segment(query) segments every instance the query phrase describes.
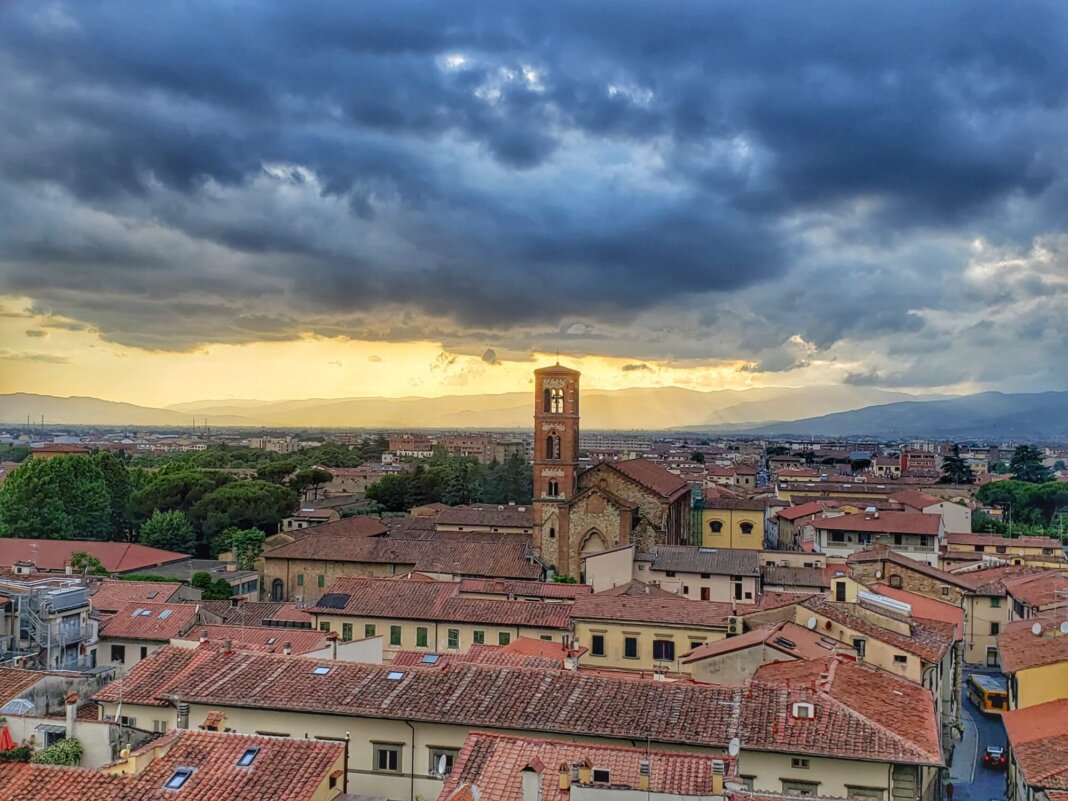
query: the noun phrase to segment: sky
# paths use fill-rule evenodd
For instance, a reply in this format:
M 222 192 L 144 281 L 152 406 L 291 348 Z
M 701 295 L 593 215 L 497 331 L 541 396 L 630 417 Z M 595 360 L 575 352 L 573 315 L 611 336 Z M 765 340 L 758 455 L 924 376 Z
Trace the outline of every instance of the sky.
M 706 389 L 846 383 L 917 392 L 1068 390 L 1068 4 L 1049 2 L 693 2 L 399 2 L 56 2 L 0 0 L 0 391 L 85 395 L 157 405 L 194 399 L 430 395 L 521 390 L 533 366 L 558 358 L 583 370 L 587 387 L 678 385 Z

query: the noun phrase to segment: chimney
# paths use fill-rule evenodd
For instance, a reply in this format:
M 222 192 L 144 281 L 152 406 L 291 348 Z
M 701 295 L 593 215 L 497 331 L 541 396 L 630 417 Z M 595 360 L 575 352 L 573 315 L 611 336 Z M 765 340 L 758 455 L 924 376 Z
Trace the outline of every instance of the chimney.
M 587 785 L 591 783 L 592 769 L 592 764 L 588 758 L 578 764 L 579 774 L 579 783 Z
M 188 729 L 189 727 L 190 704 L 183 702 L 179 702 L 177 705 L 177 722 L 176 727 L 179 729 Z
M 225 567 L 225 572 L 236 572 L 237 568 L 236 563 L 227 563 Z
M 332 658 L 335 662 L 337 660 L 339 635 L 334 631 L 332 631 L 327 634 L 327 640 L 331 643 L 332 653 Z
M 726 769 L 725 761 L 716 759 L 712 763 L 712 781 L 711 796 L 722 796 L 724 792 L 724 780 Z
M 292 654 L 292 642 L 285 642 L 283 645 L 283 654 L 288 656 Z
M 208 630 L 202 630 L 200 634 L 200 642 L 203 643 L 207 642 L 209 638 Z
M 67 739 L 73 739 L 77 708 L 79 698 L 77 692 L 71 692 L 65 698 L 66 728 L 66 735 Z
M 569 768 L 566 762 L 562 762 L 559 767 L 559 789 L 563 792 L 569 791 L 570 785 L 570 773 Z
M 224 646 L 224 653 L 229 654 L 233 652 L 233 644 L 231 639 L 226 639 Z
M 64 565 L 65 575 L 73 575 L 73 568 L 72 564 L 69 560 L 65 561 Z
M 541 773 L 544 767 L 540 761 L 536 758 L 522 770 L 522 801 L 540 801 L 541 793 Z

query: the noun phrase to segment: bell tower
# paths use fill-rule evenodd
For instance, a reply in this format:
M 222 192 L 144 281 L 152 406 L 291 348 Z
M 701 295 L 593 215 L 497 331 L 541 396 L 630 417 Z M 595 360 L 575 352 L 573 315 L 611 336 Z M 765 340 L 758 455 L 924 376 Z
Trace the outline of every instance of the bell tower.
M 576 495 L 579 452 L 579 371 L 558 365 L 534 370 L 535 385 L 533 486 L 535 526 L 534 531 L 534 546 L 543 559 L 565 572 L 570 562 L 569 503 Z

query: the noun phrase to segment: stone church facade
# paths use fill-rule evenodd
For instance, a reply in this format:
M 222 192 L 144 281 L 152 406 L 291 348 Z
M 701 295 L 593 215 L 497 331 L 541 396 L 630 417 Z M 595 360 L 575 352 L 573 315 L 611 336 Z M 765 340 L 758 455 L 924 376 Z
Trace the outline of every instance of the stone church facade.
M 558 573 L 581 577 L 582 556 L 634 543 L 644 552 L 657 544 L 690 544 L 690 487 L 684 480 L 654 463 L 641 459 L 599 464 L 583 471 L 579 464 L 580 396 L 580 372 L 557 365 L 535 370 L 534 503 L 534 545 L 540 557 Z

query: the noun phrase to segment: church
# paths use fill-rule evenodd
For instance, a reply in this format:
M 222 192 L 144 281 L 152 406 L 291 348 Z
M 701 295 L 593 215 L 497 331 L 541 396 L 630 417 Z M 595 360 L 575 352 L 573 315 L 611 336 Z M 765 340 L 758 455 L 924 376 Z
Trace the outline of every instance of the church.
M 557 364 L 535 370 L 534 455 L 534 547 L 543 561 L 558 573 L 581 578 L 583 556 L 635 543 L 639 551 L 648 551 L 658 544 L 689 544 L 691 504 L 689 483 L 659 465 L 644 459 L 600 463 L 582 471 L 579 464 L 580 398 L 580 372 Z

